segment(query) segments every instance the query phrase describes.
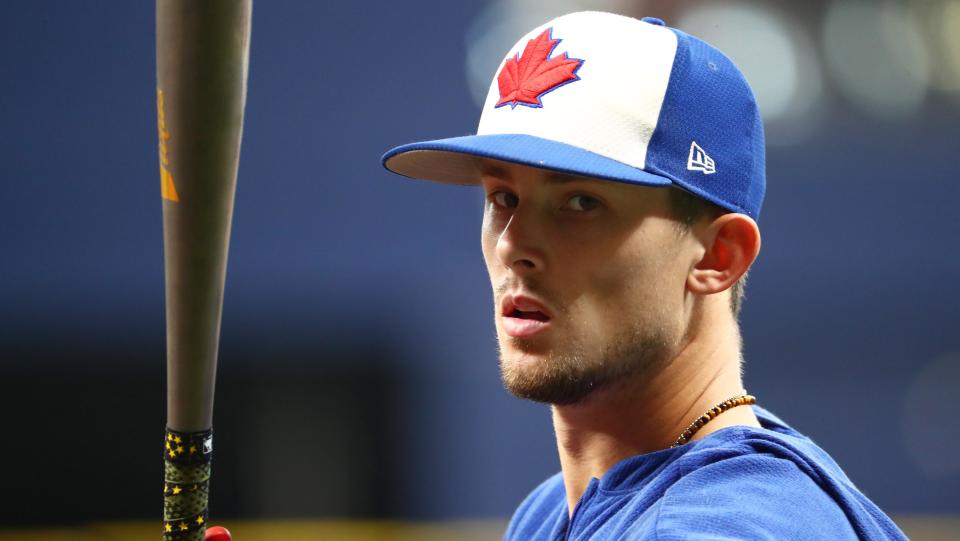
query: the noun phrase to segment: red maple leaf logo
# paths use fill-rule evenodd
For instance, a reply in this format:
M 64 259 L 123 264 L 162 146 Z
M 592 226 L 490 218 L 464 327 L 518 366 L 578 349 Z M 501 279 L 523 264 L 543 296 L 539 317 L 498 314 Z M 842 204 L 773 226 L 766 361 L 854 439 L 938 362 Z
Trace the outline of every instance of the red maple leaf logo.
M 584 60 L 568 58 L 567 53 L 557 57 L 548 58 L 560 40 L 551 38 L 552 28 L 548 28 L 535 38 L 528 42 L 522 53 L 506 61 L 497 78 L 500 95 L 500 99 L 496 104 L 497 108 L 509 103 L 513 109 L 518 104 L 539 108 L 543 106 L 540 99 L 546 93 L 562 85 L 580 79 L 576 74 Z

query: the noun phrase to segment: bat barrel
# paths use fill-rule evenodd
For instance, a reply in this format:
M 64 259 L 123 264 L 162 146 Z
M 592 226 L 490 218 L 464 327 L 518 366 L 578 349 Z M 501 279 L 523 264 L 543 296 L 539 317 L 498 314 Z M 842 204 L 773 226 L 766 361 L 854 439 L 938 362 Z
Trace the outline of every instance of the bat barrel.
M 205 430 L 211 426 L 214 382 L 229 239 L 241 139 L 246 86 L 250 29 L 251 1 L 230 0 L 159 0 L 157 4 L 157 30 L 158 118 L 163 206 L 167 323 L 168 393 L 168 425 L 177 431 Z

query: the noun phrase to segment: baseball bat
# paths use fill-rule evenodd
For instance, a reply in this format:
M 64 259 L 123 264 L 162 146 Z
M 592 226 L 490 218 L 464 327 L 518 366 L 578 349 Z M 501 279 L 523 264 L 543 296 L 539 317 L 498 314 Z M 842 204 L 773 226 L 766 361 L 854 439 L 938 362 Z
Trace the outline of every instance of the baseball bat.
M 167 365 L 167 425 L 164 440 L 164 512 L 163 535 L 165 540 L 202 541 L 206 530 L 212 448 L 212 422 L 216 370 L 227 259 L 245 106 L 252 0 L 156 0 L 157 105 L 161 191 L 163 211 Z

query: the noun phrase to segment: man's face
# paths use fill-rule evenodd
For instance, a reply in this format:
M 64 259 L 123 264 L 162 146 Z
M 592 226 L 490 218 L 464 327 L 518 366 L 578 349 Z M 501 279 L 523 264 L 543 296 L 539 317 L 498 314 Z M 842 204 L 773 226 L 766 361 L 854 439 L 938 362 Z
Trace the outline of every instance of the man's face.
M 685 285 L 695 249 L 689 235 L 682 235 L 675 219 L 670 215 L 667 190 L 571 176 L 525 166 L 487 161 L 482 180 L 486 200 L 482 231 L 482 249 L 494 292 L 495 317 L 503 382 L 511 394 L 550 404 L 574 404 L 594 390 L 629 376 L 650 377 L 677 352 L 685 330 Z

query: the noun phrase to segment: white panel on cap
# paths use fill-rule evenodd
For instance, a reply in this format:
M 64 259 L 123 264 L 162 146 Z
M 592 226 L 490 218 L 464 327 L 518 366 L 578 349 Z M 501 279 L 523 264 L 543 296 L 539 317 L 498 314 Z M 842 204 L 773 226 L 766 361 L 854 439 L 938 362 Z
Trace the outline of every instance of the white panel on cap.
M 491 84 L 478 128 L 478 135 L 501 134 L 527 134 L 576 146 L 638 168 L 644 168 L 648 144 L 655 128 L 667 87 L 677 47 L 676 35 L 668 29 L 623 16 L 598 12 L 581 12 L 560 17 L 530 32 L 513 47 L 505 60 L 520 54 L 528 42 L 547 28 L 552 27 L 552 38 L 561 40 L 552 53 L 551 58 L 567 53 L 569 57 L 584 60 L 577 73 L 580 80 L 569 83 L 542 96 L 543 108 L 533 108 L 520 104 L 513 108 L 508 104 L 495 108 L 500 96 L 496 76 Z

